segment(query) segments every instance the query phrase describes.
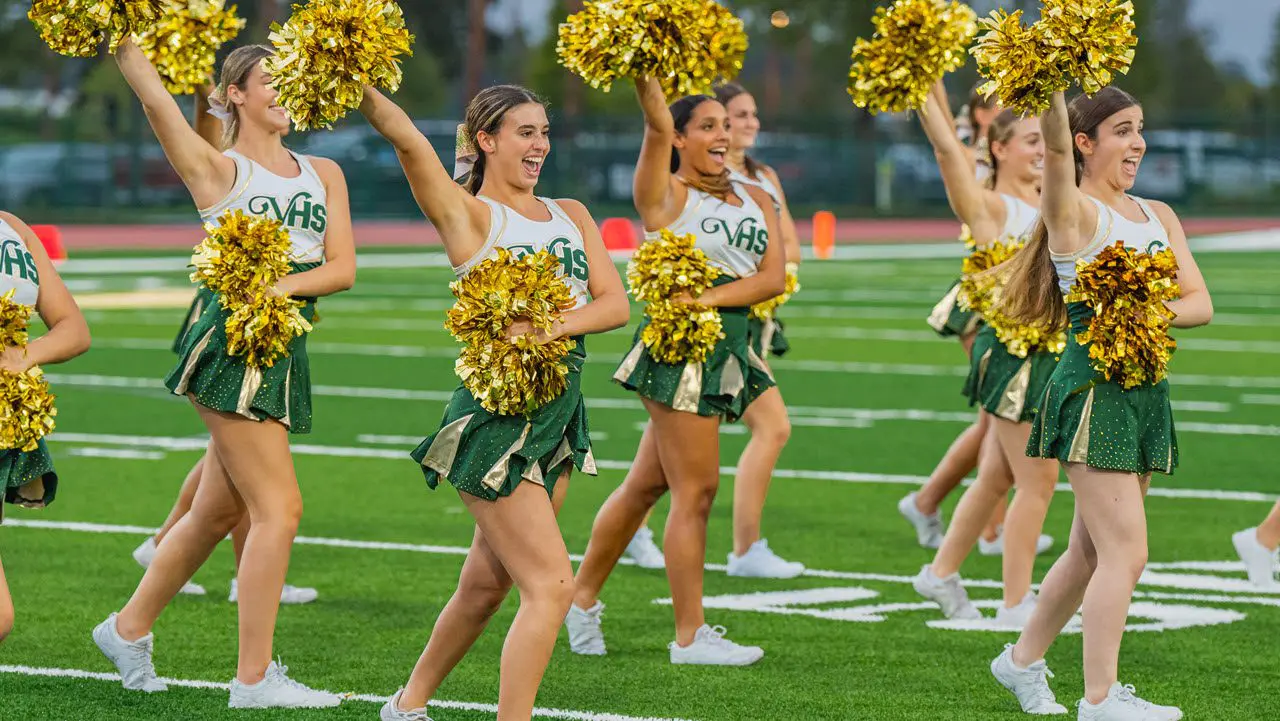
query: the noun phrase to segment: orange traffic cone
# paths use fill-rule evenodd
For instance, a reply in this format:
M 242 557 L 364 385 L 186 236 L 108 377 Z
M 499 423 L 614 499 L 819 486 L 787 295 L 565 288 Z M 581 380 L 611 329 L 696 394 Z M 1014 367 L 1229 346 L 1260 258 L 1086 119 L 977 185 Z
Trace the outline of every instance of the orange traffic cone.
M 813 217 L 813 248 L 815 256 L 820 259 L 830 259 L 833 255 L 835 240 L 835 230 L 836 220 L 834 214 L 828 211 L 819 211 Z

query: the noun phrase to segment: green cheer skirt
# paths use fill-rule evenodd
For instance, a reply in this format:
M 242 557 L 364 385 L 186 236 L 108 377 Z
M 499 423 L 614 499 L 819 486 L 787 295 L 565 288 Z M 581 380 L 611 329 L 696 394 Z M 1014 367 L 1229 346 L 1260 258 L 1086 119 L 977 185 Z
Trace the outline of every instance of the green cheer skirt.
M 41 439 L 36 449 L 28 452 L 12 449 L 0 451 L 0 478 L 3 482 L 5 504 L 19 504 L 24 500 L 37 501 L 46 506 L 55 500 L 58 478 L 45 440 Z M 43 480 L 44 490 L 42 499 L 31 498 L 20 492 L 21 487 L 38 480 Z M 3 518 L 3 504 L 0 504 L 0 518 Z
M 1031 422 L 1036 415 L 1038 404 L 1059 360 L 1059 355 L 1047 352 L 1037 352 L 1022 358 L 1008 352 L 991 327 L 984 325 L 975 338 L 971 359 L 970 369 L 963 392 L 972 405 L 978 405 L 995 416 L 1014 422 Z
M 592 452 L 586 408 L 581 389 L 581 372 L 586 359 L 585 338 L 578 335 L 576 346 L 567 358 L 569 370 L 567 389 L 529 417 L 498 415 L 484 409 L 465 386 L 459 385 L 446 408 L 440 429 L 421 443 L 410 455 L 422 468 L 428 487 L 434 490 L 442 477 L 460 491 L 491 501 L 511 494 L 524 480 L 541 485 L 551 494 L 567 463 L 592 476 L 598 473 Z
M 771 357 L 783 357 L 790 349 L 790 345 L 784 334 L 785 327 L 783 323 L 775 317 L 766 322 L 752 316 L 748 319 L 748 329 L 749 347 L 759 358 L 766 360 Z
M 206 308 L 216 301 L 215 294 L 203 285 L 198 285 L 193 299 L 186 314 L 184 323 L 179 330 L 172 345 L 172 349 L 175 354 L 181 354 L 182 348 L 192 328 L 200 318 Z
M 950 287 L 940 301 L 936 304 L 926 320 L 929 325 L 940 337 L 968 336 L 977 330 L 982 323 L 981 317 L 973 311 L 961 309 L 958 299 L 960 291 L 960 282 L 958 278 Z
M 1089 356 L 1089 346 L 1079 344 L 1075 337 L 1087 328 L 1093 312 L 1086 302 L 1068 303 L 1071 330 L 1062 359 L 1050 378 L 1039 405 L 1041 411 L 1033 425 L 1026 453 L 1034 457 L 1055 458 L 1064 463 L 1081 463 L 1096 469 L 1145 475 L 1155 472 L 1171 475 L 1178 464 L 1178 448 L 1167 380 L 1126 389 L 1118 382 L 1104 380 L 1093 368 Z
M 311 384 L 305 334 L 294 338 L 288 345 L 288 352 L 269 368 L 249 368 L 242 357 L 227 354 L 228 341 L 224 325 L 231 314 L 212 296 L 199 317 L 187 332 L 180 349 L 178 362 L 165 379 L 165 386 L 176 395 L 188 395 L 204 407 L 260 421 L 274 419 L 285 425 L 291 433 L 309 434 L 312 424 Z M 316 298 L 297 298 L 305 303 L 300 311 L 309 322 L 316 316 Z M 319 263 L 294 265 L 294 273 L 318 267 Z

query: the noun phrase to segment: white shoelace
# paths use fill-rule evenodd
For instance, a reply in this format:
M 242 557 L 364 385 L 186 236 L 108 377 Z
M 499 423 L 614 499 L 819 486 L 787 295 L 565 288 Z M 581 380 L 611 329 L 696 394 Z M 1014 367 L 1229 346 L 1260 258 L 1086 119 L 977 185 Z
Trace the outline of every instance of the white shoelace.
M 137 641 L 129 644 L 129 653 L 132 658 L 139 662 L 138 669 L 141 673 L 141 678 L 156 678 L 156 674 L 153 663 L 152 656 L 152 641 L 149 639 L 145 641 Z
M 1153 704 L 1137 696 L 1135 686 L 1126 683 L 1118 693 L 1117 691 L 1116 697 L 1123 702 L 1144 710 L 1148 710 L 1153 708 Z
M 273 682 L 284 686 L 291 689 L 307 693 L 314 693 L 314 690 L 294 680 L 287 676 L 288 667 L 282 664 L 279 657 L 274 665 L 268 669 L 267 676 L 273 680 Z
M 713 627 L 707 627 L 707 631 L 702 636 L 703 641 L 712 645 L 728 648 L 734 647 L 737 645 L 726 639 L 727 629 L 718 625 Z
M 1050 688 L 1047 682 L 1048 677 L 1053 679 L 1054 675 L 1045 665 L 1037 669 L 1027 669 L 1035 675 L 1035 683 L 1033 687 L 1035 700 L 1051 703 L 1056 703 L 1056 697 Z

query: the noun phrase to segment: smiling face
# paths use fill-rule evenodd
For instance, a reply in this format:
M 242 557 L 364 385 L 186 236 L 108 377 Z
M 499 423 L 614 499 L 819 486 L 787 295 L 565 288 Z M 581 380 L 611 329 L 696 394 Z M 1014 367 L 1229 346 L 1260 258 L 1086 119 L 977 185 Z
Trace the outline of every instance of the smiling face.
M 550 129 L 545 107 L 539 103 L 527 102 L 512 107 L 505 113 L 496 132 L 478 132 L 476 140 L 480 149 L 485 155 L 485 175 L 500 180 L 506 184 L 525 190 L 532 190 L 536 185 L 550 151 Z
M 264 71 L 260 61 L 250 69 L 242 83 L 230 85 L 227 89 L 227 97 L 238 113 L 241 127 L 255 127 L 272 134 L 287 135 L 291 127 L 290 118 L 286 110 L 277 104 L 278 91 L 268 85 L 271 79 Z
M 730 125 L 728 115 L 723 105 L 713 99 L 705 99 L 694 108 L 684 129 L 677 128 L 677 134 L 674 144 L 679 156 L 681 169 L 688 168 L 702 175 L 718 175 L 724 171 L 730 140 Z
M 1031 183 L 1039 182 L 1043 173 L 1045 151 L 1040 121 L 1036 116 L 1014 121 L 1007 133 L 1007 140 L 991 142 L 990 152 L 998 164 L 1000 178 L 1008 177 L 1018 182 Z
M 752 95 L 744 92 L 735 96 L 727 103 L 726 108 L 730 125 L 730 147 L 735 150 L 747 150 L 755 146 L 761 125 L 759 119 L 757 104 Z
M 1143 135 L 1144 116 L 1141 106 L 1134 105 L 1118 111 L 1105 118 L 1097 127 L 1092 137 L 1084 132 L 1076 133 L 1076 145 L 1084 159 L 1085 174 L 1121 190 L 1130 190 L 1136 181 L 1138 171 L 1146 150 L 1146 145 Z

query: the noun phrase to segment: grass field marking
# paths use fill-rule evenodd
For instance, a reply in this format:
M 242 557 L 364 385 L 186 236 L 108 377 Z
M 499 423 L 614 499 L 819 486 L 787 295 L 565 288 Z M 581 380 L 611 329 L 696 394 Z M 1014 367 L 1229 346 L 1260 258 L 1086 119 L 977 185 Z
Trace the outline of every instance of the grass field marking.
M 36 667 L 17 665 L 0 665 L 0 673 L 38 677 L 119 682 L 121 678 L 116 674 L 87 671 L 78 669 Z M 535 708 L 533 714 L 535 718 L 555 719 L 569 721 L 689 721 L 677 718 L 642 717 L 611 713 L 548 708 Z M 491 704 L 443 700 L 431 700 L 428 705 L 433 708 L 496 714 L 498 706 Z M 162 678 L 163 683 L 176 687 L 229 691 L 229 683 L 197 680 Z M 345 700 L 382 704 L 388 700 L 388 696 L 358 693 L 339 693 Z
M 1241 403 L 1256 405 L 1280 405 L 1280 395 L 1274 394 L 1246 394 L 1241 397 Z
M 54 433 L 47 438 L 53 442 L 99 446 L 118 446 L 148 450 L 177 451 L 204 451 L 207 446 L 207 439 L 200 437 L 181 437 L 83 433 Z M 774 470 L 773 478 L 834 481 L 857 484 L 877 484 L 919 486 L 928 480 L 926 476 L 819 470 L 781 469 Z M 395 449 L 309 444 L 292 444 L 291 451 L 294 455 L 351 458 L 380 459 L 402 462 L 409 460 L 408 448 Z M 1147 496 L 1164 498 L 1253 502 L 1270 504 L 1276 501 L 1275 495 L 1249 491 L 1157 487 L 1150 488 Z M 634 461 L 597 459 L 597 467 L 608 470 L 629 470 Z M 738 468 L 724 465 L 719 471 L 725 476 L 736 476 Z M 1056 490 L 1070 492 L 1070 485 L 1060 483 Z
M 1140 601 L 1130 603 L 1129 618 L 1144 618 L 1153 620 L 1145 623 L 1126 623 L 1125 632 L 1162 632 L 1179 629 L 1229 624 L 1247 618 L 1246 614 L 1233 610 L 1176 604 L 1163 604 Z M 955 631 L 1020 633 L 1019 629 L 993 625 L 994 619 L 968 620 L 934 619 L 926 622 L 926 626 L 936 629 Z M 1061 631 L 1065 634 L 1080 634 L 1083 629 L 1081 616 L 1077 613 Z

